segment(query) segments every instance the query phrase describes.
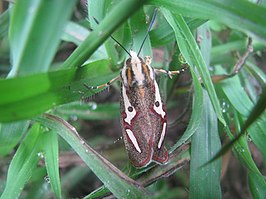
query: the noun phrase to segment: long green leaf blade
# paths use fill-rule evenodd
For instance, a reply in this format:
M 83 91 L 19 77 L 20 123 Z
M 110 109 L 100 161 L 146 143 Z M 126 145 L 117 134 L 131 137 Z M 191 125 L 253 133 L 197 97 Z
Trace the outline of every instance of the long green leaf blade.
M 109 36 L 112 32 L 124 22 L 128 17 L 139 9 L 146 1 L 146 0 L 141 1 L 131 0 L 124 0 L 120 2 L 119 3 L 119 4 L 113 8 L 109 14 L 102 20 L 98 27 L 95 28 L 95 29 L 86 39 L 72 54 L 68 59 L 64 62 L 63 67 L 77 67 L 82 65 L 93 53 Z M 119 13 L 119 17 L 118 18 L 117 13 Z
M 204 60 L 203 59 L 201 53 L 197 44 L 191 32 L 186 24 L 184 20 L 180 15 L 175 13 L 174 15 L 169 12 L 168 10 L 164 9 L 162 9 L 162 11 L 169 24 L 171 25 L 175 33 L 177 42 L 179 46 L 181 52 L 184 57 L 188 63 L 191 67 L 196 67 L 205 86 L 207 90 L 209 95 L 215 111 L 220 121 L 225 125 L 226 125 L 222 114 L 218 98 L 217 97 L 209 72 Z
M 180 146 L 185 143 L 188 142 L 191 137 L 198 129 L 200 125 L 201 121 L 201 118 L 200 120 L 203 110 L 203 89 L 193 69 L 191 67 L 191 74 L 193 79 L 194 89 L 193 102 L 192 109 L 192 113 L 191 118 L 189 122 L 188 126 L 186 130 L 182 136 L 178 141 L 171 149 L 171 151 L 175 150 Z
M 147 198 L 148 196 L 145 190 L 141 185 L 129 178 L 119 170 L 115 167 L 108 161 L 101 156 L 81 139 L 78 134 L 74 127 L 65 121 L 55 116 L 49 115 L 47 114 L 43 117 L 39 117 L 35 119 L 40 122 L 44 125 L 56 131 L 79 155 L 90 168 L 99 178 L 104 184 L 116 197 L 121 198 Z
M 13 198 L 18 198 L 25 185 L 30 178 L 32 174 L 34 169 L 35 169 L 40 158 L 37 154 L 41 151 L 40 146 L 42 135 L 40 132 L 40 126 L 39 124 L 35 124 L 28 133 L 27 135 L 18 149 L 14 157 L 13 158 L 9 167 L 5 190 L 4 191 L 0 198 L 2 199 Z
M 148 2 L 156 6 L 161 6 L 166 8 L 174 13 L 178 13 L 188 17 L 192 17 L 204 19 L 212 19 L 223 23 L 229 26 L 255 36 L 266 44 L 266 7 L 257 5 L 248 1 L 236 0 L 233 1 L 229 0 L 189 0 L 191 1 L 183 0 L 177 0 L 173 1 L 163 0 L 151 0 Z
M 29 122 L 25 121 L 20 121 L 18 122 L 14 122 L 6 124 L 0 124 L 0 156 L 4 156 L 11 152 L 16 145 L 17 145 L 28 128 L 29 124 Z
M 71 14 L 76 1 L 72 0 L 48 1 L 25 0 L 23 1 L 17 1 L 14 5 L 12 11 L 10 27 L 10 42 L 13 65 L 12 70 L 9 76 L 13 76 L 31 74 L 38 72 L 43 72 L 47 71 L 52 60 L 56 52 L 64 26 Z
M 200 199 L 204 198 L 206 199 L 221 198 L 220 176 L 221 162 L 220 160 L 211 163 L 203 167 L 200 166 L 210 160 L 215 153 L 220 149 L 221 145 L 219 137 L 217 120 L 211 102 L 205 90 L 204 95 L 203 113 L 201 117 L 201 122 L 200 126 L 196 132 L 192 137 L 191 142 L 191 154 L 190 177 L 190 199 Z
M 8 122 L 33 117 L 57 105 L 67 103 L 75 100 L 79 100 L 92 95 L 97 91 L 89 90 L 83 85 L 85 83 L 91 86 L 99 85 L 108 81 L 118 74 L 113 72 L 109 69 L 107 60 L 101 60 L 89 64 L 81 68 L 75 69 L 69 69 L 32 75 L 24 77 L 19 77 L 10 79 L 0 80 L 0 93 L 3 93 L 0 99 L 0 122 Z M 12 90 L 12 92 L 8 91 Z
M 248 175 L 248 179 L 251 193 L 252 193 L 254 199 L 259 199 L 266 198 L 266 182 L 264 177 L 263 179 L 263 176 L 257 174 L 252 172 L 249 172 Z
M 58 150 L 59 150 L 58 146 L 58 142 L 57 135 L 55 132 L 51 131 L 44 133 L 42 141 L 43 147 L 43 151 L 45 159 L 45 163 L 47 171 L 50 181 L 52 189 L 54 192 L 57 198 L 62 198 L 61 189 L 61 185 L 59 175 L 59 164 L 58 155 L 59 157 Z

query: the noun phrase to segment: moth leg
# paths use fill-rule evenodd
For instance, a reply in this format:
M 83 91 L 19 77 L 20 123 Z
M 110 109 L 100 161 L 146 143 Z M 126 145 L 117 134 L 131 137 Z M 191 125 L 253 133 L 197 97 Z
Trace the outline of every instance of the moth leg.
M 159 74 L 157 73 L 162 73 L 168 75 L 171 79 L 173 75 L 177 75 L 183 72 L 188 68 L 186 67 L 187 68 L 183 68 L 179 70 L 174 71 L 170 71 L 162 69 L 154 69 L 155 71 L 155 73 Z
M 119 79 L 120 79 L 120 75 L 117 76 L 109 81 L 109 82 L 96 86 L 90 86 L 85 83 L 83 83 L 84 86 L 90 90 L 91 89 L 100 89 L 105 87 L 109 87 L 112 83 Z

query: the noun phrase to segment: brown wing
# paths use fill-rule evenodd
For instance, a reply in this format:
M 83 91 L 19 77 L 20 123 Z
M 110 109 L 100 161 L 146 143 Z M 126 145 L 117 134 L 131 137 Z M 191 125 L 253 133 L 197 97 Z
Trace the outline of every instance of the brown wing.
M 145 87 L 133 87 L 126 89 L 126 87 L 122 85 L 121 102 L 121 121 L 123 133 L 124 140 L 129 157 L 133 165 L 137 167 L 142 167 L 148 164 L 153 160 L 159 163 L 163 163 L 167 161 L 168 157 L 167 151 L 163 144 L 161 133 L 163 130 L 163 128 L 166 133 L 166 115 L 164 118 L 154 110 L 154 106 L 156 99 L 156 88 L 157 84 L 155 81 L 156 85 L 152 84 L 146 84 Z M 160 142 L 160 147 L 157 146 Z

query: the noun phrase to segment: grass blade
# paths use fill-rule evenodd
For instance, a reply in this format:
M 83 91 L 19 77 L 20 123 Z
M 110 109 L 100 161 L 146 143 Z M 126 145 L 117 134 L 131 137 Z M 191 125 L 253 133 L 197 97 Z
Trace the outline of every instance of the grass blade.
M 29 126 L 29 122 L 25 121 L 20 121 L 18 122 L 14 122 L 6 124 L 0 124 L 0 156 L 4 156 L 10 153 L 17 144 L 18 144 L 22 137 L 24 133 L 25 133 Z
M 129 178 L 105 159 L 101 156 L 82 140 L 79 136 L 75 128 L 65 121 L 55 116 L 45 114 L 44 117 L 39 117 L 35 119 L 40 122 L 44 125 L 52 129 L 58 133 L 79 155 L 90 168 L 98 177 L 104 184 L 116 197 L 121 198 L 126 198 L 124 197 L 133 198 L 147 198 L 148 196 L 145 190 L 141 185 Z
M 257 173 L 249 172 L 248 175 L 248 180 L 250 188 L 250 190 L 252 194 L 254 199 L 259 199 L 266 198 L 266 184 L 265 179 L 260 175 L 255 174 Z
M 105 120 L 110 119 L 119 118 L 119 113 L 120 107 L 118 103 L 111 103 L 97 104 L 92 102 L 90 103 L 73 102 L 73 103 L 66 104 L 61 106 L 57 107 L 54 112 L 58 115 L 62 115 L 72 117 L 74 116 L 80 119 L 95 120 Z
M 199 167 L 204 163 L 210 160 L 215 153 L 220 149 L 221 145 L 219 137 L 218 129 L 218 125 L 215 113 L 210 102 L 210 100 L 206 92 L 204 92 L 204 96 L 203 113 L 201 117 L 201 122 L 199 127 L 195 134 L 192 136 L 191 143 L 191 154 L 190 177 L 190 199 L 199 199 L 203 198 L 208 199 L 217 198 L 221 198 L 220 176 L 221 162 L 220 160 L 212 163 L 204 167 Z
M 24 77 L 19 77 L 10 79 L 0 80 L 0 93 L 4 93 L 0 99 L 0 122 L 8 122 L 33 117 L 57 105 L 70 102 L 76 100 L 80 100 L 85 97 L 93 95 L 97 91 L 89 90 L 82 84 L 85 83 L 94 86 L 108 81 L 118 74 L 113 72 L 109 69 L 107 60 L 101 60 L 89 64 L 81 68 L 75 69 L 69 69 L 51 72 L 32 75 Z M 12 90 L 12 92 L 8 91 Z
M 162 11 L 169 24 L 171 25 L 175 33 L 177 42 L 179 46 L 181 52 L 184 57 L 188 63 L 191 67 L 196 67 L 205 86 L 207 90 L 209 95 L 215 111 L 220 121 L 225 125 L 226 125 L 222 114 L 218 98 L 217 97 L 208 69 L 202 57 L 201 53 L 197 44 L 191 32 L 182 17 L 178 14 L 172 15 L 168 10 L 164 9 L 162 9 Z
M 64 26 L 71 14 L 76 1 L 60 0 L 62 1 L 46 1 L 27 0 L 23 1 L 17 1 L 14 5 L 12 11 L 9 35 L 10 35 L 10 41 L 12 60 L 12 69 L 9 76 L 13 76 L 31 74 L 38 72 L 46 72 L 48 69 L 56 52 Z
M 170 1 L 166 0 L 151 0 L 148 2 L 156 6 L 161 6 L 166 8 L 174 13 L 178 13 L 184 16 L 196 18 L 207 19 L 212 19 L 223 23 L 230 27 L 234 28 L 256 37 L 262 41 L 262 42 L 266 43 L 266 7 L 257 5 L 253 3 L 248 1 L 236 0 L 233 1 L 229 0 L 189 0 L 191 1 L 183 0 Z
M 135 12 L 146 2 L 145 0 L 141 1 L 129 0 L 124 0 L 118 3 L 118 5 L 112 9 L 110 13 L 105 17 L 95 29 L 86 39 L 72 54 L 68 59 L 64 62 L 63 67 L 77 67 L 82 65 L 93 53 L 109 36 L 112 32 L 124 22 L 129 16 Z M 119 13 L 119 17 L 118 17 L 117 13 Z
M 44 133 L 42 141 L 43 146 L 43 150 L 45 159 L 45 163 L 47 171 L 50 181 L 52 189 L 58 199 L 62 198 L 61 189 L 61 185 L 59 175 L 59 167 L 58 156 L 59 158 L 58 149 L 58 142 L 57 135 L 55 132 L 51 131 Z
M 200 120 L 203 110 L 203 89 L 194 71 L 193 72 L 193 68 L 190 69 L 193 80 L 194 88 L 193 102 L 192 109 L 192 113 L 191 118 L 189 122 L 188 126 L 186 130 L 182 136 L 178 141 L 171 149 L 171 151 L 173 151 L 183 144 L 185 144 L 197 130 L 199 127 L 201 120 L 201 118 Z
M 34 169 L 35 169 L 40 158 L 37 154 L 41 151 L 39 146 L 42 139 L 42 135 L 40 132 L 40 126 L 39 124 L 35 124 L 30 130 L 20 146 L 17 151 L 11 162 L 10 166 L 9 167 L 5 190 L 4 191 L 0 198 L 2 199 L 13 198 L 18 198 L 28 180 L 29 180 L 32 174 Z

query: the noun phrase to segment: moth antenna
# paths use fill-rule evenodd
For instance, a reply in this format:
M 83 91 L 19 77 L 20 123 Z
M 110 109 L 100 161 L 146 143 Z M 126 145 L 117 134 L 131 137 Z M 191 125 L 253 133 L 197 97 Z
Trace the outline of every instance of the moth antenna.
M 131 56 L 127 49 L 117 40 L 111 35 L 109 36 L 123 49 L 131 58 Z M 100 24 L 99 23 L 97 19 L 93 17 L 93 18 L 96 23 L 96 24 Z
M 158 9 L 156 8 L 154 11 L 152 18 L 150 23 L 146 34 L 141 45 L 139 50 L 137 54 L 138 57 L 140 53 L 144 44 L 149 33 L 155 20 L 157 13 Z

